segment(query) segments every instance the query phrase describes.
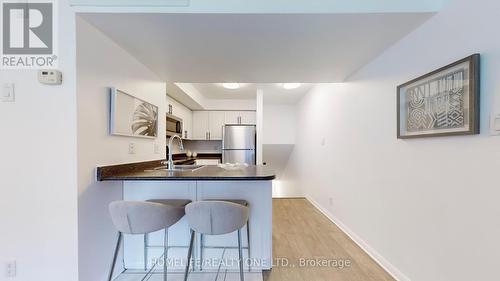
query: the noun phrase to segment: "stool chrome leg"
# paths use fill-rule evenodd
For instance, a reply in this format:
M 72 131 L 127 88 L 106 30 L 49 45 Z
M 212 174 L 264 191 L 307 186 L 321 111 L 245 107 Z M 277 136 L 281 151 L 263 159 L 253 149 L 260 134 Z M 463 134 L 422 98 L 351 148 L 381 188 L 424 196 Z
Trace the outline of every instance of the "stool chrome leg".
M 238 241 L 239 259 L 239 263 L 240 277 L 240 281 L 244 281 L 243 266 L 243 260 L 241 235 L 241 229 L 238 229 Z
M 200 234 L 200 271 L 204 270 L 203 269 L 203 259 L 204 243 L 204 235 L 202 234 Z
M 164 273 L 164 281 L 167 281 L 167 271 L 168 253 L 168 228 L 165 228 L 164 237 L 164 263 L 163 267 Z
M 189 269 L 190 266 L 192 253 L 194 240 L 195 233 L 192 229 L 191 231 L 190 246 L 189 245 L 187 260 L 187 265 L 186 265 L 184 281 L 187 281 L 188 277 Z
M 113 274 L 117 258 L 119 252 L 122 239 L 122 233 L 120 232 L 118 232 L 118 237 L 116 245 L 112 262 L 110 270 L 108 277 L 108 281 L 111 281 L 112 279 Z
M 248 255 L 248 270 L 250 273 L 251 269 L 251 266 L 252 262 L 251 255 L 250 238 L 250 233 L 249 220 L 247 220 L 247 225 L 246 223 L 247 231 L 247 237 Z
M 148 261 L 148 234 L 144 234 L 144 271 L 147 271 Z

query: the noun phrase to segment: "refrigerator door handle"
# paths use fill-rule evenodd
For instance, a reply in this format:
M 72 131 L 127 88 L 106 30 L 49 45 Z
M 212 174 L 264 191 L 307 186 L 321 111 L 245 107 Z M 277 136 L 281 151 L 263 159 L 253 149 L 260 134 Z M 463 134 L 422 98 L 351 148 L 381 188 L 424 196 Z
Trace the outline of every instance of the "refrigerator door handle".
M 224 149 L 225 147 L 224 140 L 225 142 L 225 125 L 223 125 L 222 128 L 222 145 L 221 149 Z

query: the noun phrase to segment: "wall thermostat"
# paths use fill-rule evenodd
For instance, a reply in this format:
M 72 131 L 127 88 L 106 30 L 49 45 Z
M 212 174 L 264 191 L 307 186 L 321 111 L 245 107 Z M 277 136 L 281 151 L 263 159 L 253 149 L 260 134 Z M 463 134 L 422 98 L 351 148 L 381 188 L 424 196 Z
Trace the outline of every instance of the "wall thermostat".
M 38 75 L 38 79 L 40 83 L 50 85 L 61 85 L 62 83 L 62 74 L 60 71 L 54 70 L 39 70 Z

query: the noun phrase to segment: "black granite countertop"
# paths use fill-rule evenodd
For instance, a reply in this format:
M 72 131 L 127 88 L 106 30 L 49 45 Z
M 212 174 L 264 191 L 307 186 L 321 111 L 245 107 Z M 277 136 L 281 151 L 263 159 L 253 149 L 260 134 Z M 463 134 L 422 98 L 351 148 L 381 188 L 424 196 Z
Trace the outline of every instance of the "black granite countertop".
M 177 171 L 155 170 L 150 169 L 160 166 L 161 160 L 102 167 L 97 168 L 97 180 L 100 181 L 267 181 L 275 179 L 275 173 L 263 166 L 254 166 L 244 167 L 237 170 L 226 170 L 217 166 L 207 166 L 191 171 Z

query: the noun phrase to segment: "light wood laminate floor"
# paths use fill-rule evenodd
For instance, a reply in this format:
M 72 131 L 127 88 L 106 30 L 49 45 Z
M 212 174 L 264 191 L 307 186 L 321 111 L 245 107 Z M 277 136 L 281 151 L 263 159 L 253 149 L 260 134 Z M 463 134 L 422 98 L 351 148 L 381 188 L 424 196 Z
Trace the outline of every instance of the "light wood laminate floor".
M 273 255 L 275 262 L 273 270 L 264 272 L 264 281 L 372 281 L 395 280 L 386 272 L 333 223 L 305 199 L 273 199 Z M 306 266 L 301 266 L 301 258 L 322 262 L 323 266 Z M 276 265 L 281 261 L 287 261 L 289 265 L 282 266 Z M 341 269 L 340 262 L 344 262 L 344 267 Z M 351 266 L 346 266 L 349 261 Z

